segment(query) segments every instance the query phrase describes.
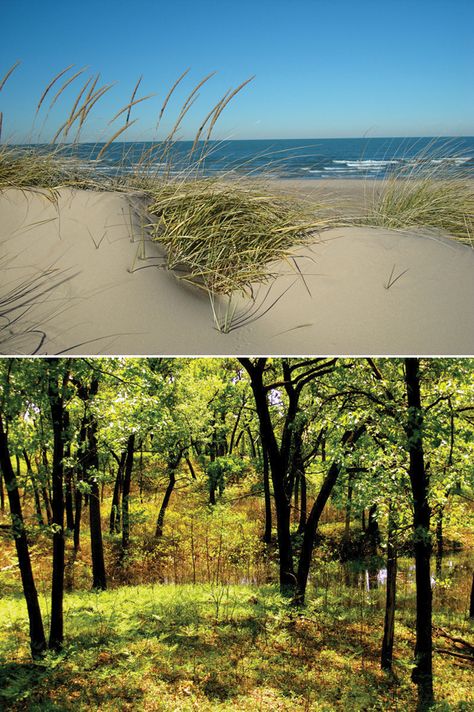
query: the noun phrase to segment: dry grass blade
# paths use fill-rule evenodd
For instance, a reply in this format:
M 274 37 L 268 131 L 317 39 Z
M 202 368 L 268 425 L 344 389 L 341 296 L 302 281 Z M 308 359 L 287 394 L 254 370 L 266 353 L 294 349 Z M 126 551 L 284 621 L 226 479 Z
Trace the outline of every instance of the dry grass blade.
M 118 112 L 115 115 L 108 123 L 108 125 L 112 124 L 118 117 L 128 110 L 128 111 L 125 123 L 128 124 L 132 107 L 156 95 L 154 94 L 150 94 L 131 102 L 124 107 Z
M 98 161 L 107 149 L 113 142 L 119 136 L 126 130 L 135 123 L 136 123 L 137 119 L 129 123 L 124 124 L 107 142 L 100 151 L 97 156 Z
M 213 129 L 219 117 L 222 113 L 225 108 L 234 97 L 248 84 L 255 78 L 255 75 L 252 76 L 240 84 L 237 88 L 230 92 L 226 98 L 222 100 L 212 119 L 207 136 L 207 141 L 209 140 Z
M 71 64 L 56 75 L 50 82 L 47 86 L 42 95 L 37 106 L 36 114 L 38 114 L 42 104 L 46 97 L 49 92 L 56 82 L 68 71 L 75 65 Z
M 18 61 L 14 63 L 4 76 L 2 80 L 0 82 L 0 91 L 1 91 L 11 75 L 21 62 L 18 59 Z
M 3 121 L 3 112 L 0 112 L 0 142 L 1 140 L 2 133 Z
M 61 87 L 55 95 L 49 107 L 50 110 L 54 105 L 61 95 L 70 84 L 81 75 L 83 74 L 87 67 L 84 67 L 69 78 L 63 83 Z
M 137 81 L 132 93 L 129 103 L 129 108 L 126 119 L 126 123 L 128 123 L 130 116 L 131 109 L 134 104 L 134 101 L 139 87 L 143 78 L 143 75 L 140 75 L 139 79 Z
M 228 91 L 211 110 L 206 116 L 202 123 L 199 127 L 195 137 L 191 151 L 189 156 L 192 156 L 194 152 L 199 141 L 201 135 L 207 123 L 219 107 L 225 100 L 231 91 L 229 89 Z
M 190 71 L 190 67 L 187 68 L 175 82 L 171 88 L 161 108 L 156 128 L 158 129 L 160 123 L 163 115 L 166 109 L 166 107 L 172 95 L 179 84 L 183 79 Z

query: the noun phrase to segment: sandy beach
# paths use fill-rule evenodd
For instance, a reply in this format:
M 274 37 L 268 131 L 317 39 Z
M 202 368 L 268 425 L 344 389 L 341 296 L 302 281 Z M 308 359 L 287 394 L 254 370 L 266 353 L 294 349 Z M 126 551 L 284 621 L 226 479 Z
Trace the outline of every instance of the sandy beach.
M 217 330 L 208 295 L 182 282 L 164 268 L 164 252 L 146 234 L 143 199 L 138 195 L 61 189 L 54 201 L 45 193 L 9 189 L 0 194 L 0 256 L 3 275 L 0 296 L 0 350 L 2 354 L 37 354 L 288 355 L 316 354 L 379 355 L 465 355 L 474 353 L 474 250 L 432 230 L 401 232 L 377 228 L 336 228 L 322 232 L 312 246 L 295 251 L 294 263 L 273 266 L 279 278 L 255 288 L 255 302 L 240 297 L 229 307 L 225 299 L 216 300 L 215 308 L 221 319 L 232 314 L 230 333 Z M 351 213 L 361 209 L 364 193 L 377 188 L 366 181 L 281 181 L 280 187 L 315 200 L 315 193 L 337 193 Z

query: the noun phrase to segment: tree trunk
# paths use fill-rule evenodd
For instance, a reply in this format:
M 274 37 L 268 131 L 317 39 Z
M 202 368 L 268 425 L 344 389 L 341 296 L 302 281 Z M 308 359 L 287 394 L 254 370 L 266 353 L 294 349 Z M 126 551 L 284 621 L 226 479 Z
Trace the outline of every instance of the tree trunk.
M 165 514 L 176 482 L 176 469 L 179 463 L 179 459 L 176 464 L 174 462 L 168 466 L 169 478 L 168 484 L 160 509 L 157 520 L 155 532 L 155 536 L 157 539 L 162 537 Z
M 352 508 L 352 496 L 353 492 L 352 479 L 352 473 L 348 473 L 348 477 L 347 492 L 345 512 L 345 518 L 344 539 L 349 541 L 350 537 L 351 512 Z
M 396 600 L 397 553 L 395 539 L 395 529 L 394 525 L 392 503 L 390 503 L 388 523 L 387 548 L 387 567 L 386 600 L 383 640 L 381 654 L 381 669 L 388 671 L 392 671 L 392 665 Z
M 303 534 L 305 529 L 307 517 L 307 496 L 306 475 L 303 467 L 300 472 L 300 505 L 299 520 L 297 532 L 299 535 Z
M 133 466 L 133 460 L 135 440 L 135 435 L 133 432 L 128 438 L 126 454 L 125 468 L 123 484 L 122 507 L 122 549 L 124 550 L 129 546 L 130 530 L 129 507 L 129 502 L 131 482 L 131 478 Z
M 437 579 L 442 577 L 443 543 L 443 515 L 444 513 L 442 507 L 437 514 L 436 523 L 436 577 Z
M 290 529 L 290 501 L 285 485 L 285 464 L 278 447 L 272 425 L 266 393 L 263 383 L 263 372 L 266 359 L 259 359 L 256 367 L 247 359 L 240 359 L 242 364 L 250 375 L 252 391 L 254 396 L 257 414 L 259 419 L 260 437 L 263 449 L 267 452 L 273 487 L 276 515 L 277 537 L 279 553 L 279 574 L 280 590 L 283 595 L 293 595 L 295 580 L 292 545 Z
M 16 478 L 12 467 L 7 437 L 0 415 L 0 465 L 5 481 L 10 508 L 12 523 L 12 531 L 14 536 L 23 590 L 26 603 L 29 621 L 30 648 L 33 659 L 41 658 L 46 649 L 46 641 L 37 592 L 34 581 L 27 538 L 23 518 L 19 493 Z
M 369 552 L 372 556 L 376 556 L 380 542 L 380 531 L 377 519 L 376 520 L 377 505 L 373 504 L 369 509 L 368 516 L 368 522 L 365 534 Z
M 65 553 L 64 528 L 63 468 L 64 448 L 64 405 L 62 392 L 64 385 L 58 378 L 54 361 L 49 361 L 53 373 L 49 372 L 48 392 L 51 414 L 53 433 L 52 491 L 53 527 L 53 560 L 49 648 L 57 651 L 61 650 L 64 634 L 63 612 Z
M 116 456 L 118 461 L 118 467 L 115 480 L 109 523 L 109 530 L 110 534 L 118 533 L 120 531 L 121 521 L 121 505 L 120 500 L 123 483 L 123 472 L 127 455 L 127 451 L 126 450 L 122 452 L 120 459 Z
M 263 479 L 264 491 L 265 513 L 265 524 L 264 533 L 262 538 L 264 543 L 268 544 L 271 543 L 272 537 L 272 522 L 271 497 L 269 475 L 269 470 L 268 455 L 264 447 L 262 452 L 263 460 Z
M 299 560 L 293 601 L 297 605 L 304 605 L 305 595 L 313 551 L 315 535 L 320 518 L 324 508 L 330 496 L 341 470 L 341 464 L 337 462 L 333 462 L 329 469 L 307 520 Z M 342 443 L 347 447 L 354 447 L 357 441 L 365 431 L 365 424 L 354 430 L 346 431 L 342 438 Z
M 66 526 L 69 532 L 74 531 L 73 491 L 73 473 L 70 465 L 69 464 L 64 467 L 65 491 L 65 500 Z M 64 409 L 64 431 L 65 435 L 64 450 L 64 457 L 68 460 L 71 456 L 70 420 L 70 417 L 68 411 Z
M 420 391 L 419 358 L 406 358 L 405 363 L 405 378 L 408 410 L 405 428 L 408 442 L 409 458 L 409 473 L 413 497 L 414 515 L 414 538 L 416 581 L 416 630 L 415 663 L 412 673 L 412 679 L 418 686 L 418 710 L 425 710 L 433 704 L 432 651 L 432 598 L 430 568 L 431 545 L 430 530 L 430 509 L 428 501 L 428 492 L 429 482 L 424 463 L 423 442 L 423 417 Z
M 34 495 L 35 507 L 36 515 L 39 526 L 44 526 L 44 522 L 42 513 L 40 496 L 34 473 L 33 473 L 31 465 L 31 461 L 25 449 L 23 449 L 23 457 L 24 457 L 27 469 L 27 476 L 29 476 L 31 481 Z
M 0 511 L 3 513 L 5 510 L 5 499 L 4 484 L 4 480 L 3 473 L 1 467 L 0 468 Z
M 474 573 L 473 571 L 471 588 L 470 601 L 470 607 L 469 612 L 470 618 L 474 618 Z
M 103 590 L 107 588 L 102 536 L 101 521 L 99 484 L 97 478 L 99 470 L 99 463 L 97 443 L 97 422 L 94 415 L 89 412 L 86 421 L 86 450 L 83 458 L 84 474 L 90 488 L 89 503 L 89 513 L 93 582 L 93 589 Z M 97 377 L 93 377 L 89 388 L 85 389 L 84 398 L 87 407 L 88 401 L 97 394 L 99 383 Z

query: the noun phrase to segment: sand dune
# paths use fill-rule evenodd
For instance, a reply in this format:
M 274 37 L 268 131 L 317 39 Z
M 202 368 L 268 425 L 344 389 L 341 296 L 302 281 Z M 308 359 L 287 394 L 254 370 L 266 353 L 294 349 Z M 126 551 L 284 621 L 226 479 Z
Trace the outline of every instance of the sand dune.
M 220 333 L 215 324 L 208 295 L 186 284 L 164 269 L 163 252 L 147 238 L 140 195 L 60 189 L 56 203 L 40 192 L 24 192 L 11 189 L 0 194 L 0 263 L 3 275 L 0 290 L 0 351 L 4 354 L 94 354 L 233 355 L 372 354 L 465 355 L 474 353 L 474 250 L 431 231 L 405 233 L 373 228 L 344 228 L 325 231 L 311 248 L 295 251 L 296 270 L 285 264 L 276 266 L 280 276 L 270 285 L 256 287 L 256 303 L 238 298 L 231 333 Z M 216 309 L 223 316 L 228 310 L 225 300 L 217 300 Z

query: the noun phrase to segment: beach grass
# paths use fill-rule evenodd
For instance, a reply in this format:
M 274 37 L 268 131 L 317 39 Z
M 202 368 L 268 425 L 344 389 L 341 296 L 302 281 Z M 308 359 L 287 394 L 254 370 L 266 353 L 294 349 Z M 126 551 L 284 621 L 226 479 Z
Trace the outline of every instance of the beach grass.
M 361 223 L 392 229 L 432 228 L 441 230 L 458 240 L 474 247 L 474 184 L 451 166 L 450 172 L 446 174 L 445 161 L 456 164 L 455 148 L 448 140 L 445 146 L 436 150 L 430 145 L 391 174 L 381 182 L 381 188 L 367 198 L 367 212 Z
M 272 277 L 271 263 L 280 260 L 288 260 L 296 246 L 315 240 L 314 232 L 327 226 L 327 219 L 321 218 L 298 200 L 271 193 L 253 183 L 242 180 L 227 182 L 211 178 L 203 178 L 188 182 L 164 184 L 155 192 L 155 199 L 148 209 L 154 220 L 150 227 L 152 238 L 164 246 L 167 253 L 167 266 L 182 278 L 214 294 L 230 295 L 235 292 L 250 294 L 252 282 L 265 282 Z

